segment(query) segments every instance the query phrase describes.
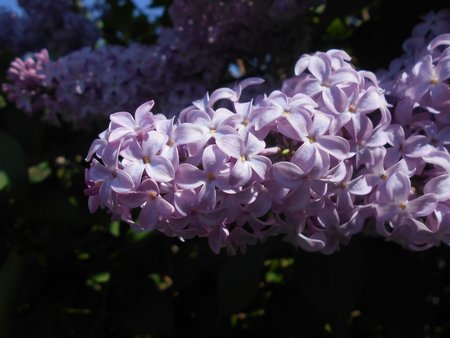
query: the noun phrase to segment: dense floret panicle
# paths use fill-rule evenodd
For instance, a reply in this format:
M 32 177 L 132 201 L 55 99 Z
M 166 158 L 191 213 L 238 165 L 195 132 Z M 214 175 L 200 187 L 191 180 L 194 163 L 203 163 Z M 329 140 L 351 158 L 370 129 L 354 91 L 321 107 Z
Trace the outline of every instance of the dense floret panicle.
M 424 17 L 425 21 L 414 28 L 412 36 L 404 42 L 404 55 L 392 62 L 388 71 L 380 71 L 381 86 L 385 92 L 388 102 L 392 103 L 393 122 L 384 160 L 385 169 L 390 167 L 391 172 L 386 177 L 386 181 L 391 187 L 375 199 L 377 210 L 377 228 L 380 233 L 388 238 L 399 242 L 413 249 L 426 249 L 442 242 L 448 244 L 450 223 L 448 214 L 449 188 L 448 174 L 449 170 L 450 117 L 450 11 L 443 10 L 437 13 L 431 12 Z
M 196 236 L 207 237 L 211 248 L 216 252 L 225 247 L 232 254 L 272 235 L 283 234 L 286 240 L 306 250 L 330 253 L 361 231 L 366 220 L 376 214 L 380 199 L 386 204 L 396 204 L 385 191 L 396 184 L 387 184 L 380 173 L 380 157 L 385 157 L 385 148 L 395 130 L 390 124 L 391 118 L 388 105 L 373 73 L 353 69 L 349 64 L 350 58 L 344 51 L 331 50 L 301 57 L 296 66 L 296 77 L 286 81 L 284 87 L 258 99 L 247 101 L 241 98 L 246 87 L 263 83 L 259 78 L 248 78 L 232 88 L 221 88 L 205 96 L 180 112 L 177 120 L 151 113 L 153 102 L 148 102 L 138 108 L 134 116 L 125 112 L 111 114 L 109 128 L 93 143 L 87 159 L 92 165 L 86 173 L 87 191 L 91 212 L 99 207 L 107 208 L 115 218 L 125 221 L 137 229 L 148 230 L 156 229 L 168 235 L 186 239 Z M 427 214 L 428 209 L 414 210 L 408 214 L 411 219 Z M 431 203 L 436 203 L 435 195 L 431 195 Z
M 93 21 L 88 18 L 83 8 L 79 7 L 78 11 L 74 11 L 71 0 L 18 0 L 19 4 L 23 10 L 21 16 L 0 7 L 0 21 L 2 24 L 2 32 L 0 32 L 0 43 L 5 50 L 19 54 L 46 48 L 59 53 L 65 53 L 86 46 L 93 46 L 100 36 L 100 32 Z
M 442 243 L 449 244 L 450 210 L 450 172 L 448 103 L 450 102 L 448 80 L 450 42 L 448 33 L 432 38 L 424 51 L 417 52 L 416 61 L 410 60 L 397 76 L 381 75 L 381 83 L 372 72 L 355 70 L 350 63 L 350 56 L 341 49 L 301 56 L 295 66 L 295 76 L 286 80 L 280 90 L 274 90 L 267 95 L 244 100 L 243 90 L 262 83 L 262 79 L 250 78 L 230 88 L 220 88 L 179 112 L 177 120 L 150 113 L 154 102 L 148 102 L 137 109 L 134 117 L 124 112 L 112 114 L 109 127 L 93 144 L 88 156 L 91 166 L 86 173 L 87 191 L 91 212 L 100 207 L 109 209 L 113 217 L 127 222 L 136 229 L 149 230 L 157 229 L 167 235 L 181 238 L 206 237 L 212 249 L 217 253 L 224 247 L 231 255 L 271 236 L 280 235 L 293 244 L 306 250 L 332 253 L 357 233 L 374 231 L 413 250 L 423 250 Z
M 272 51 L 292 45 L 301 50 L 305 44 L 298 39 L 307 34 L 297 34 L 290 24 L 302 15 L 306 15 L 309 6 L 317 1 L 249 1 L 245 0 L 222 2 L 217 5 L 211 5 L 209 1 L 199 0 L 194 4 L 190 1 L 178 0 L 169 8 L 174 27 L 162 29 L 159 33 L 157 43 L 152 46 L 133 44 L 127 47 L 108 45 L 94 49 L 88 47 L 75 51 L 50 62 L 39 71 L 44 81 L 32 88 L 27 84 L 20 83 L 20 78 L 13 79 L 3 87 L 9 98 L 20 107 L 23 100 L 31 101 L 26 111 L 37 113 L 44 113 L 44 119 L 56 123 L 62 120 L 78 128 L 91 126 L 93 121 L 103 120 L 113 111 L 121 109 L 130 110 L 149 97 L 158 97 L 158 109 L 169 117 L 203 94 L 207 89 L 216 87 L 223 79 L 225 70 L 230 62 L 234 62 L 237 57 L 248 55 L 255 57 L 265 56 Z M 49 7 L 48 11 L 52 10 L 46 2 L 32 5 L 33 1 L 23 1 L 28 11 L 37 11 Z M 34 100 L 29 100 L 25 91 L 23 98 L 14 91 L 15 87 L 25 87 L 33 89 Z M 270 40 L 279 45 L 268 47 L 265 34 L 276 34 L 278 38 Z M 62 6 L 64 2 L 56 1 L 54 6 Z
M 9 83 L 3 84 L 2 89 L 8 95 L 8 99 L 16 102 L 17 107 L 30 115 L 35 109 L 43 109 L 47 104 L 47 96 L 45 82 L 46 77 L 44 72 L 45 66 L 51 62 L 47 50 L 42 50 L 42 51 L 34 54 L 24 59 L 16 58 L 11 64 L 9 70 L 8 68 L 7 77 Z

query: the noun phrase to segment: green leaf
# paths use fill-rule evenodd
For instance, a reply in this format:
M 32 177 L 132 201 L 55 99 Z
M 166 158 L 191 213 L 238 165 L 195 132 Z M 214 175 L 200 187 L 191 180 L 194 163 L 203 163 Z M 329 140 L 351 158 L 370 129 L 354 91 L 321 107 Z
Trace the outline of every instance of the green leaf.
M 349 28 L 341 18 L 337 18 L 331 22 L 327 28 L 326 31 L 330 38 L 339 39 L 344 39 L 349 37 L 352 33 L 353 32 L 351 28 Z
M 23 149 L 19 142 L 16 139 L 6 132 L 0 131 L 0 171 L 2 175 L 3 188 L 7 187 L 10 194 L 14 197 L 23 197 L 27 195 L 29 187 L 26 161 L 26 157 Z
M 119 237 L 120 233 L 120 222 L 118 221 L 114 221 L 110 223 L 109 231 L 111 235 L 113 235 L 115 237 Z
M 109 282 L 111 275 L 109 272 L 101 272 L 94 275 L 93 275 L 86 280 L 86 285 L 87 285 L 93 288 L 94 290 L 99 291 L 102 289 L 100 284 L 105 284 Z
M 10 183 L 8 175 L 3 171 L 0 171 L 0 191 L 6 188 L 9 184 Z
M 0 95 L 0 109 L 4 108 L 6 106 L 6 102 L 3 96 Z
M 28 171 L 29 178 L 31 183 L 39 183 L 43 181 L 51 175 L 52 171 L 48 162 L 42 162 L 37 165 L 29 168 Z
M 91 277 L 97 283 L 107 283 L 109 281 L 110 277 L 110 273 L 108 272 L 101 272 L 103 273 L 99 273 Z

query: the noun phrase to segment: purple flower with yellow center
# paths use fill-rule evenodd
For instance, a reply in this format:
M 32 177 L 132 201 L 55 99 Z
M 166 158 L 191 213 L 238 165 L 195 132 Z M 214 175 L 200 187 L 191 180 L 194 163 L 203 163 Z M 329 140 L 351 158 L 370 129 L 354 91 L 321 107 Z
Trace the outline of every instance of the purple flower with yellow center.
M 407 89 L 405 95 L 419 102 L 423 95 L 429 92 L 432 102 L 435 107 L 439 107 L 444 103 L 450 99 L 450 89 L 446 81 L 450 78 L 450 56 L 440 59 L 435 66 L 431 55 L 426 55 L 420 62 L 416 63 L 412 70 L 412 73 L 414 77 L 414 85 Z
M 130 174 L 134 180 L 140 182 L 143 172 L 145 171 L 149 177 L 158 182 L 170 182 L 175 177 L 175 171 L 171 161 L 159 154 L 168 140 L 168 136 L 160 132 L 153 130 L 145 134 L 144 138 L 141 144 L 135 139 L 130 142 L 124 150 L 120 153 L 123 158 L 124 170 Z
M 162 133 L 168 136 L 168 140 L 163 146 L 161 151 L 161 155 L 165 158 L 170 160 L 174 167 L 178 166 L 179 162 L 179 155 L 178 146 L 180 146 L 194 143 L 201 139 L 203 135 L 202 129 L 193 124 L 189 123 L 181 123 L 175 124 L 173 118 L 169 119 L 158 121 L 155 126 L 157 131 Z
M 333 60 L 327 53 L 318 52 L 311 56 L 307 55 L 302 56 L 297 62 L 295 66 L 295 74 L 299 75 L 305 72 L 306 68 L 310 72 L 311 76 L 307 76 L 304 80 L 301 81 L 301 88 L 306 94 L 313 97 L 321 93 L 324 98 L 330 90 L 332 88 L 338 85 L 359 84 L 359 78 L 355 70 L 348 66 L 344 66 L 336 70 L 333 69 Z M 335 60 L 334 65 L 337 65 Z
M 445 170 L 442 172 L 435 173 L 435 176 L 428 181 L 425 185 L 424 190 L 425 193 L 432 193 L 436 194 L 438 201 L 442 202 L 450 200 L 450 156 L 447 152 L 439 151 L 434 151 L 426 155 L 423 159 L 428 163 L 433 164 Z
M 264 101 L 263 106 L 254 109 L 255 130 L 259 130 L 272 123 L 277 120 L 278 125 L 283 125 L 283 121 L 293 128 L 298 125 L 304 123 L 304 119 L 303 115 L 310 115 L 314 113 L 314 108 L 317 107 L 317 103 L 310 97 L 304 94 L 299 93 L 292 97 L 288 96 L 282 92 L 278 91 L 273 91 Z M 289 137 L 291 137 L 283 127 L 278 127 L 279 131 Z
M 120 202 L 130 208 L 143 207 L 139 215 L 139 223 L 142 229 L 147 231 L 155 229 L 161 218 L 167 218 L 172 215 L 175 210 L 173 206 L 160 195 L 160 190 L 157 182 L 151 179 L 145 179 L 141 184 L 137 191 L 126 193 L 120 195 Z
M 248 183 L 252 177 L 254 172 L 260 180 L 264 180 L 267 172 L 271 165 L 271 161 L 265 156 L 258 155 L 265 147 L 265 142 L 257 138 L 250 132 L 243 130 L 240 134 L 236 133 L 228 134 L 221 137 L 216 140 L 217 146 L 226 154 L 232 158 L 237 159 L 230 173 L 230 184 L 235 187 L 241 187 Z
M 230 167 L 227 163 L 228 157 L 226 154 L 215 145 L 210 145 L 203 151 L 202 162 L 203 170 L 201 170 L 191 164 L 185 163 L 180 164 L 176 172 L 175 181 L 176 185 L 184 189 L 195 189 L 201 187 L 198 193 L 197 197 L 201 208 L 207 210 L 211 210 L 216 207 L 217 199 L 216 187 L 222 191 L 229 192 L 234 192 L 229 185 Z
M 312 120 L 306 114 L 304 124 L 299 125 L 293 130 L 297 135 L 293 133 L 294 139 L 304 142 L 293 155 L 292 160 L 300 165 L 302 170 L 308 174 L 314 167 L 324 172 L 329 169 L 330 155 L 338 160 L 343 160 L 351 156 L 349 152 L 350 148 L 348 141 L 339 136 L 327 134 L 333 119 L 332 117 L 323 113 L 317 112 Z
M 324 103 L 336 116 L 339 126 L 343 126 L 347 124 L 347 122 L 351 121 L 353 129 L 357 132 L 360 130 L 362 125 L 366 125 L 368 123 L 360 120 L 369 120 L 368 114 L 373 112 L 379 109 L 381 113 L 381 119 L 379 123 L 387 126 L 391 122 L 391 117 L 387 107 L 387 103 L 377 87 L 371 86 L 366 90 L 360 90 L 359 86 L 352 86 L 348 93 L 336 86 L 330 89 L 324 96 Z
M 116 194 L 129 192 L 136 187 L 132 178 L 125 170 L 119 169 L 118 164 L 118 152 L 119 150 L 117 145 L 108 144 L 105 148 L 102 154 L 102 164 L 96 159 L 92 160 L 90 168 L 86 178 L 90 183 L 92 189 L 92 184 L 100 187 L 98 191 L 99 199 L 98 203 L 102 207 L 106 206 L 112 210 L 116 204 Z
M 383 203 L 376 204 L 377 214 L 377 221 L 382 222 L 395 219 L 393 218 L 406 219 L 412 219 L 426 216 L 433 212 L 436 208 L 438 200 L 436 195 L 431 193 L 425 194 L 412 200 L 409 200 L 411 192 L 411 183 L 409 178 L 402 172 L 397 172 L 387 179 L 386 183 L 385 196 L 381 196 Z
M 154 105 L 154 101 L 152 100 L 141 105 L 136 109 L 134 118 L 129 112 L 118 112 L 111 115 L 110 118 L 111 122 L 107 138 L 109 142 L 114 142 L 122 139 L 127 136 L 133 136 L 142 138 L 145 133 L 153 129 L 155 122 L 155 120 L 151 110 Z
M 235 131 L 231 124 L 230 117 L 236 116 L 233 112 L 225 108 L 218 108 L 214 113 L 212 117 L 205 112 L 199 110 L 193 111 L 189 114 L 184 122 L 191 123 L 202 130 L 202 137 L 196 142 L 189 145 L 191 153 L 195 154 L 202 150 L 210 139 L 216 139 L 220 137 L 224 134 L 228 134 Z

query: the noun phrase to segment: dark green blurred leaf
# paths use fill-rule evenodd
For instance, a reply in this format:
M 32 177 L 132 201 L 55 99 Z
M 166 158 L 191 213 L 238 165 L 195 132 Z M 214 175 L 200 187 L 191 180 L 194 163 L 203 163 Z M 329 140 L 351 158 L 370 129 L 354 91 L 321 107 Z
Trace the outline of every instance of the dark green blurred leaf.
M 340 18 L 336 18 L 329 24 L 326 30 L 327 33 L 329 38 L 336 39 L 344 39 L 349 37 L 352 33 L 352 29 L 346 25 L 344 21 Z
M 101 272 L 89 277 L 86 281 L 86 285 L 87 285 L 99 291 L 102 288 L 98 285 L 101 284 L 105 284 L 109 282 L 111 274 L 108 272 Z
M 114 221 L 110 223 L 109 230 L 110 234 L 114 236 L 115 237 L 119 237 L 120 233 L 120 222 L 118 221 Z
M 0 191 L 4 189 L 8 186 L 10 182 L 8 176 L 4 171 L 0 171 Z
M 43 181 L 51 175 L 52 171 L 48 162 L 42 162 L 38 164 L 38 165 L 30 167 L 28 170 L 29 178 L 31 183 L 39 183 Z
M 27 195 L 29 187 L 28 184 L 28 177 L 27 172 L 26 157 L 23 149 L 19 142 L 8 133 L 0 131 L 0 172 L 2 172 L 4 176 L 3 182 L 8 181 L 8 191 L 15 197 L 23 197 Z
M 3 96 L 1 94 L 0 97 L 0 109 L 4 108 L 6 106 L 6 102 Z

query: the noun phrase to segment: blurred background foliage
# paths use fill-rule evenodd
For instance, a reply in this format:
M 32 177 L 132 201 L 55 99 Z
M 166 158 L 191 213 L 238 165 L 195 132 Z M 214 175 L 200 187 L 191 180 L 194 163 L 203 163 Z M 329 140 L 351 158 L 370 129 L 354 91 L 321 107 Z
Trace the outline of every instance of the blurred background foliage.
M 124 224 L 112 221 L 105 212 L 89 214 L 84 193 L 84 159 L 91 142 L 106 124 L 90 131 L 74 131 L 68 126 L 55 127 L 42 124 L 39 117 L 28 117 L 0 97 L 0 337 L 132 337 L 136 338 L 183 337 L 416 337 L 442 338 L 450 337 L 450 249 L 441 247 L 420 253 L 412 253 L 394 244 L 378 239 L 358 236 L 339 252 L 328 256 L 297 251 L 277 238 L 248 249 L 247 254 L 229 257 L 224 253 L 217 255 L 211 252 L 205 240 L 197 239 L 184 242 L 155 233 L 134 233 Z M 449 4 L 445 1 L 330 0 L 311 9 L 303 22 L 296 23 L 308 27 L 307 52 L 341 47 L 351 53 L 355 66 L 372 70 L 388 66 L 390 61 L 402 53 L 401 46 L 421 16 L 432 10 L 439 10 Z M 130 0 L 105 0 L 107 6 L 97 13 L 95 20 L 102 33 L 101 43 L 127 45 L 133 42 L 154 44 L 162 27 L 171 27 L 168 11 L 172 1 L 156 0 L 148 6 L 159 14 L 151 19 Z M 282 51 L 271 51 L 271 60 L 243 55 L 231 62 L 241 68 L 238 76 L 275 74 L 280 77 L 293 73 L 293 62 L 298 56 Z M 6 70 L 14 55 L 6 49 L 0 52 L 0 80 L 4 83 Z M 228 83 L 234 78 L 225 70 L 220 84 Z

